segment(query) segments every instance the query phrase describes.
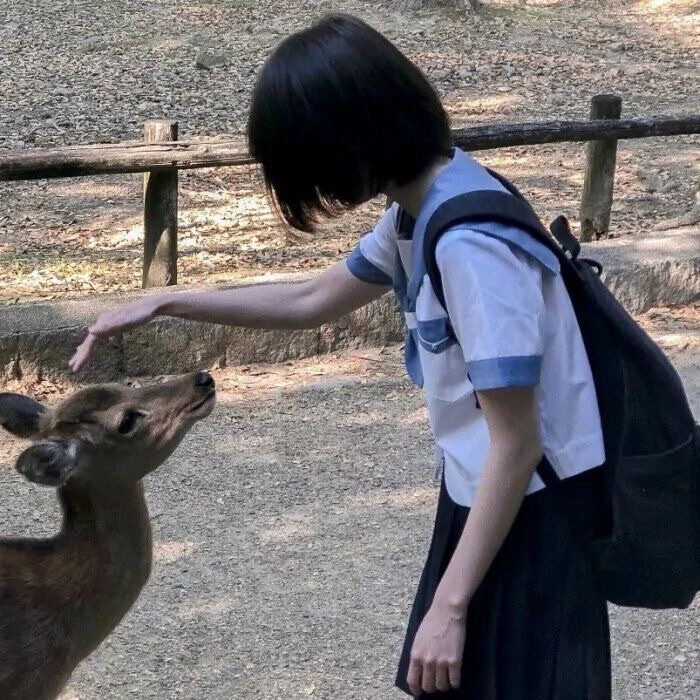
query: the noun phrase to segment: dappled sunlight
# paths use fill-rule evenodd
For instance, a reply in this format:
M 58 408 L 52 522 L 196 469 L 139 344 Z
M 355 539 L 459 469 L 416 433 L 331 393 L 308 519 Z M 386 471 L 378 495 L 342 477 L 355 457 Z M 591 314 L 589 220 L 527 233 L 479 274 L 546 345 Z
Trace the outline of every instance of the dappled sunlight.
M 155 539 L 153 545 L 153 555 L 154 561 L 158 563 L 169 564 L 188 557 L 195 553 L 198 547 L 197 543 L 190 541 L 183 541 Z
M 169 11 L 171 9 L 178 18 L 182 21 L 196 25 L 214 23 L 218 21 L 225 21 L 225 17 L 222 13 L 222 9 L 214 2 L 197 3 L 183 2 L 179 2 L 172 7 L 171 3 L 167 3 Z
M 673 251 L 677 254 L 695 245 L 695 241 L 686 235 L 687 231 L 681 227 L 672 231 L 658 232 L 652 237 L 639 238 L 631 244 L 623 239 L 617 239 L 606 242 L 606 246 L 629 251 L 630 259 L 640 264 L 650 263 L 656 260 L 663 260 L 668 257 L 669 251 Z M 698 251 L 686 250 L 689 256 Z M 625 258 L 626 254 L 622 252 L 620 257 Z
M 113 204 L 119 198 L 131 197 L 142 181 L 142 176 L 135 174 L 126 174 L 128 175 L 101 176 L 48 180 L 39 186 L 44 193 L 59 198 L 88 197 L 94 200 L 101 199 Z
M 45 30 L 48 1 L 21 2 L 22 29 L 9 27 L 6 42 L 9 66 L 0 82 L 11 107 L 0 116 L 0 145 L 18 148 L 141 139 L 145 119 L 168 116 L 179 118 L 181 137 L 187 140 L 223 135 L 242 140 L 254 76 L 268 52 L 286 33 L 328 9 L 313 0 L 292 8 L 272 3 L 151 3 L 145 12 L 115 12 L 112 1 L 93 7 L 78 2 L 71 10 L 77 31 L 63 38 Z M 693 0 L 629 0 L 588 5 L 567 0 L 489 0 L 480 13 L 423 12 L 389 13 L 384 4 L 346 0 L 341 9 L 360 13 L 400 44 L 434 82 L 457 127 L 483 123 L 586 118 L 592 93 L 612 90 L 623 95 L 625 115 L 691 111 L 699 13 Z M 10 302 L 137 289 L 140 285 L 142 245 L 142 174 L 0 184 L 0 256 L 0 300 Z M 291 246 L 287 233 L 269 207 L 257 167 L 184 172 L 180 173 L 179 279 L 182 283 L 229 282 L 266 272 L 317 271 L 342 258 L 381 213 L 381 205 L 361 209 L 325 228 L 307 244 Z M 524 158 L 505 174 L 517 179 L 525 169 L 550 174 L 564 189 L 539 185 L 534 198 L 539 211 L 575 210 L 581 189 L 583 144 L 578 151 L 545 147 L 521 149 Z M 653 221 L 678 214 L 693 195 L 683 183 L 662 198 L 638 200 L 614 232 L 623 236 L 645 230 Z M 643 154 L 650 163 L 671 149 L 687 160 L 698 156 L 688 143 L 658 139 L 623 146 Z M 223 56 L 224 64 L 211 71 L 195 69 L 196 55 L 205 48 Z M 626 191 L 630 180 L 620 180 L 616 202 L 627 202 L 639 193 Z M 47 263 L 46 258 L 71 261 L 64 269 Z M 676 172 L 669 178 L 687 181 L 686 172 Z M 105 36 L 90 27 L 110 27 Z
M 198 599 L 192 600 L 188 600 L 182 603 L 178 611 L 178 616 L 184 620 L 191 620 L 202 617 L 219 618 L 229 613 L 237 607 L 241 603 L 236 598 L 226 595 L 210 600 L 204 600 Z
M 696 0 L 641 0 L 640 4 L 643 8 L 647 8 L 652 11 L 659 10 L 666 12 L 670 10 L 685 12 L 689 14 L 696 14 L 699 12 Z
M 347 526 L 348 520 L 365 517 L 370 514 L 388 508 L 400 510 L 405 509 L 417 512 L 427 513 L 434 508 L 437 494 L 436 487 L 429 485 L 407 489 L 395 489 L 377 488 L 352 494 L 341 502 L 330 503 L 327 508 L 319 510 L 318 504 L 302 508 L 297 508 L 280 516 L 276 516 L 266 522 L 256 537 L 261 545 L 281 546 L 287 543 L 291 546 L 318 537 L 323 533 L 327 535 L 337 530 L 342 532 Z
M 214 209 L 210 208 L 202 209 L 198 206 L 199 197 L 186 197 L 180 218 L 180 228 L 184 235 L 183 244 L 185 246 L 192 241 L 203 242 L 197 237 L 206 235 L 213 230 L 220 232 L 227 230 L 238 231 L 244 234 L 254 230 L 267 234 L 272 229 L 279 230 L 279 222 L 271 210 L 264 192 L 245 192 L 245 194 L 222 190 L 202 198 L 206 201 L 215 202 L 219 205 Z M 276 237 L 281 243 L 281 237 Z
M 433 508 L 437 498 L 437 491 L 435 487 L 426 485 L 418 488 L 393 490 L 380 489 L 352 497 L 347 506 L 349 511 L 358 515 L 370 508 L 379 507 L 388 507 L 400 509 L 405 508 L 425 510 L 429 507 Z
M 344 393 L 365 386 L 383 382 L 388 377 L 400 375 L 401 367 L 395 347 L 385 348 L 370 347 L 326 356 L 316 356 L 295 362 L 275 365 L 247 365 L 219 370 L 216 375 L 218 385 L 227 392 L 232 392 L 236 402 L 243 404 L 250 401 L 256 401 L 265 396 L 271 396 L 290 391 L 302 391 L 310 398 Z M 358 426 L 369 425 L 382 415 L 368 411 L 351 414 L 346 419 L 356 421 Z M 389 391 L 386 399 L 396 404 L 398 393 Z
M 312 523 L 310 516 L 289 513 L 268 524 L 260 534 L 259 539 L 262 544 L 273 543 L 280 543 L 307 537 L 312 537 L 317 531 L 318 523 Z
M 412 411 L 407 412 L 404 416 L 400 418 L 401 425 L 414 426 L 421 426 L 425 424 L 427 420 L 427 411 L 423 406 Z
M 27 445 L 26 440 L 18 438 L 7 433 L 3 430 L 2 434 L 2 461 L 0 461 L 0 469 L 13 472 L 13 476 L 19 479 L 23 479 L 19 473 L 14 473 L 14 465 L 16 459 L 22 451 Z M 9 390 L 3 384 L 3 390 Z
M 78 694 L 71 690 L 67 690 L 60 695 L 60 700 L 84 700 L 84 695 Z
M 700 173 L 700 144 L 695 148 L 690 148 L 684 151 L 676 150 L 670 151 L 656 158 L 655 162 L 658 166 L 672 168 L 680 166 L 687 166 Z
M 138 289 L 140 285 L 140 272 L 138 267 L 129 260 L 101 259 L 89 259 L 84 255 L 79 260 L 72 260 L 60 257 L 41 261 L 22 258 L 6 258 L 1 262 L 4 274 L 0 281 L 0 302 L 29 301 L 44 299 L 68 298 L 118 289 Z M 132 282 L 122 285 L 114 283 L 115 272 L 120 272 Z M 21 286 L 23 290 L 21 298 L 17 294 L 17 286 Z
M 382 410 L 377 411 L 365 411 L 345 417 L 345 425 L 360 427 L 365 426 L 370 427 L 376 425 L 386 419 Z M 427 415 L 424 410 L 419 409 L 414 412 L 398 416 L 394 420 L 401 425 L 413 425 L 424 424 L 427 419 Z M 401 396 L 397 391 L 387 393 L 386 400 L 391 401 L 397 401 L 401 400 Z
M 499 115 L 515 111 L 525 98 L 516 94 L 503 94 L 499 95 L 486 95 L 482 97 L 475 97 L 465 100 L 455 96 L 445 100 L 445 106 L 453 119 L 455 127 L 468 126 L 470 124 L 462 124 L 459 120 L 463 120 L 476 115 L 482 116 L 487 115 L 495 117 L 498 122 Z
M 629 15 L 637 20 L 637 26 L 646 28 L 650 35 L 665 37 L 670 41 L 675 42 L 677 51 L 682 48 L 697 54 L 698 42 L 698 32 L 700 28 L 700 8 L 695 0 L 639 0 L 634 8 L 630 8 Z
M 488 0 L 487 5 L 489 7 L 510 8 L 512 9 L 514 5 L 523 9 L 546 7 L 551 7 L 563 4 L 568 0 L 521 0 L 518 2 L 514 2 L 514 0 Z

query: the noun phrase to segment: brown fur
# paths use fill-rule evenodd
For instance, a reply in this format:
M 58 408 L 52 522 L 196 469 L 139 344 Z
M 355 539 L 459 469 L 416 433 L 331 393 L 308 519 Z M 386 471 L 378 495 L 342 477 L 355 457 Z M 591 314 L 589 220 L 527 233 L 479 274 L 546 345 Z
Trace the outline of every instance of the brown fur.
M 78 392 L 54 409 L 36 414 L 33 428 L 14 424 L 27 416 L 8 416 L 18 397 L 0 394 L 0 423 L 25 436 L 30 432 L 35 443 L 18 458 L 17 467 L 26 477 L 43 484 L 60 482 L 58 493 L 63 515 L 61 531 L 51 539 L 0 539 L 0 697 L 4 700 L 48 700 L 59 695 L 77 665 L 107 637 L 137 599 L 148 578 L 151 566 L 151 529 L 140 479 L 167 459 L 190 427 L 213 408 L 213 384 L 204 387 L 201 373 L 140 390 L 113 386 L 92 387 Z M 131 411 L 140 412 L 134 430 L 126 436 L 119 432 L 120 421 Z M 57 465 L 58 473 L 46 470 Z M 201 405 L 208 394 L 212 397 Z

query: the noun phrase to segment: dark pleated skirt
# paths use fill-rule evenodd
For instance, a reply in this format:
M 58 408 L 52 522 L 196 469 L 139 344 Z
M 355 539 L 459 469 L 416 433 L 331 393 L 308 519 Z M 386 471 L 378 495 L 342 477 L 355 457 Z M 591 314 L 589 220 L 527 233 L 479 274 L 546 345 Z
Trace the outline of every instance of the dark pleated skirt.
M 601 469 L 595 469 L 526 497 L 511 530 L 469 607 L 461 687 L 449 692 L 420 696 L 448 700 L 609 700 L 611 696 L 610 641 L 606 603 L 596 589 L 585 551 L 585 542 L 605 527 L 602 488 Z M 409 693 L 406 683 L 411 647 L 420 623 L 430 605 L 437 587 L 454 551 L 470 510 L 455 504 L 448 495 L 443 481 L 440 493 L 432 542 L 413 606 L 396 680 L 397 687 Z

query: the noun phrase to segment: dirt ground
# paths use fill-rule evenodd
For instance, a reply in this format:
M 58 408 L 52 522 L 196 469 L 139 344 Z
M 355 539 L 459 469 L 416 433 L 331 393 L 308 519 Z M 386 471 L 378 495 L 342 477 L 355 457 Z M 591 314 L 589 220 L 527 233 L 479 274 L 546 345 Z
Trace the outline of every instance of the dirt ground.
M 147 589 L 119 628 L 76 673 L 63 700 L 125 700 L 131 698 L 388 700 L 401 697 L 391 684 L 410 603 L 427 546 L 437 491 L 432 487 L 431 443 L 420 395 L 404 380 L 397 347 L 316 358 L 278 366 L 229 368 L 215 373 L 221 391 L 218 409 L 146 483 L 155 536 L 154 572 Z M 17 0 L 0 6 L 0 149 L 137 139 L 146 118 L 180 119 L 182 138 L 242 134 L 253 77 L 270 50 L 284 35 L 328 11 L 345 10 L 368 19 L 415 59 L 437 85 L 456 125 L 586 117 L 591 95 L 608 90 L 623 95 L 625 115 L 697 112 L 698 11 L 693 0 L 621 0 L 586 3 L 569 0 L 487 0 L 484 14 L 462 15 L 447 11 L 397 14 L 378 1 L 160 0 L 74 0 L 59 11 L 51 0 Z M 140 176 L 0 184 L 0 303 L 138 288 L 141 262 Z M 234 280 L 248 275 L 321 268 L 345 255 L 382 209 L 378 201 L 329 225 L 311 240 L 291 245 L 267 206 L 255 168 L 182 173 L 180 192 L 180 282 L 191 283 Z M 698 602 L 684 612 L 612 610 L 616 700 L 687 700 L 698 693 Z M 686 137 L 621 143 L 612 235 L 635 235 L 690 209 L 698 186 L 698 138 Z M 578 144 L 500 150 L 483 155 L 486 162 L 512 176 L 533 199 L 545 219 L 564 211 L 575 218 L 586 150 Z M 0 486 L 4 500 L 0 521 L 2 534 L 48 535 L 59 523 L 53 493 L 25 484 L 10 467 L 22 444 L 0 434 Z M 650 312 L 644 319 L 677 363 L 700 415 L 700 354 L 697 309 Z M 53 402 L 72 388 L 44 383 L 26 389 Z M 196 57 L 205 48 L 225 61 L 211 70 L 196 69 Z
M 279 365 L 230 368 L 215 373 L 220 390 L 220 402 L 213 415 L 192 432 L 170 461 L 146 480 L 155 538 L 154 570 L 146 590 L 120 626 L 78 670 L 62 700 L 207 699 L 276 700 L 311 697 L 333 700 L 397 700 L 402 695 L 392 687 L 395 665 L 417 579 L 428 544 L 437 491 L 432 485 L 431 442 L 420 394 L 404 379 L 399 347 L 362 350 Z M 611 610 L 616 700 L 689 700 L 700 688 L 697 640 L 700 611 L 697 600 L 691 610 L 657 612 L 620 609 Z M 0 434 L 0 486 L 4 500 L 0 529 L 5 534 L 47 535 L 57 527 L 58 513 L 52 492 L 26 484 L 10 467 L 23 444 Z M 700 309 L 654 310 L 643 319 L 669 353 L 684 378 L 696 413 L 700 416 L 700 340 L 697 321 Z M 42 384 L 27 390 L 52 401 L 71 388 Z
M 625 115 L 696 113 L 700 14 L 694 0 L 615 0 L 591 2 L 568 0 L 487 0 L 480 14 L 463 14 L 448 10 L 396 13 L 389 2 L 308 0 L 293 3 L 262 0 L 191 2 L 184 0 L 75 0 L 59 12 L 53 0 L 18 0 L 0 5 L 0 149 L 139 139 L 146 118 L 178 118 L 182 138 L 243 134 L 250 92 L 255 74 L 270 51 L 285 35 L 329 11 L 348 11 L 367 19 L 408 53 L 434 81 L 456 125 L 587 117 L 590 96 L 605 91 L 623 95 Z M 64 297 L 139 287 L 141 275 L 141 177 L 127 176 L 0 184 L 0 301 L 12 303 L 40 298 Z M 321 268 L 345 255 L 380 212 L 378 201 L 326 227 L 311 240 L 291 246 L 269 210 L 255 168 L 183 172 L 180 191 L 180 282 L 225 281 L 263 273 Z M 699 181 L 697 136 L 622 142 L 620 147 L 611 235 L 635 235 L 691 209 Z M 484 160 L 512 177 L 531 196 L 545 219 L 564 212 L 576 219 L 585 154 L 582 144 L 507 149 L 483 153 Z M 224 61 L 209 71 L 196 68 L 196 58 L 204 49 Z

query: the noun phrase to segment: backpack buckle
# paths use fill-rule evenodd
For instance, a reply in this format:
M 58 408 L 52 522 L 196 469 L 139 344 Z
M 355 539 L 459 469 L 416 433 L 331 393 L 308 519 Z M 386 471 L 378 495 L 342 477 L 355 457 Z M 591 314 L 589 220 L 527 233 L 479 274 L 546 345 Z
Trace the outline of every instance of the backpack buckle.
M 580 258 L 580 262 L 586 263 L 596 272 L 597 276 L 601 276 L 603 271 L 603 267 L 601 263 L 595 259 L 587 258 Z
M 550 231 L 559 244 L 572 261 L 577 259 L 581 251 L 581 246 L 579 242 L 571 232 L 570 225 L 566 217 L 560 214 L 550 225 Z

